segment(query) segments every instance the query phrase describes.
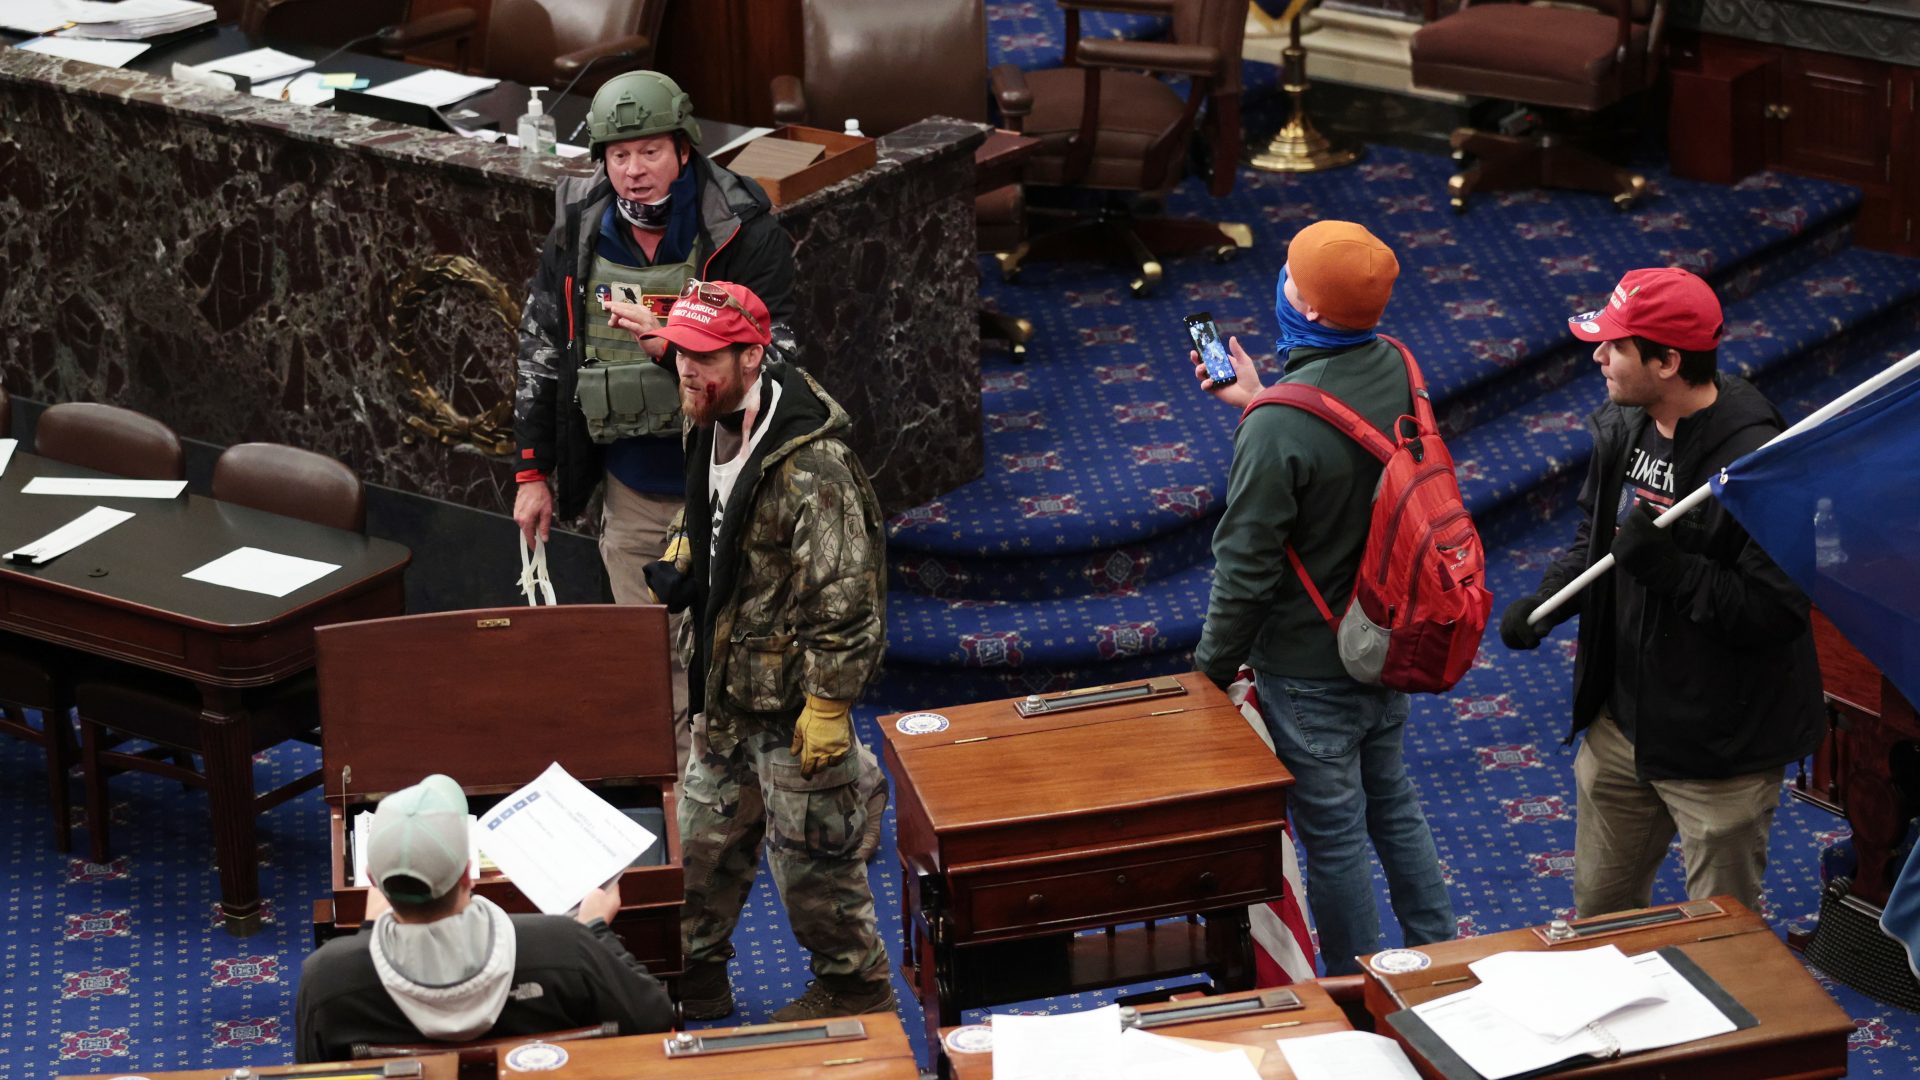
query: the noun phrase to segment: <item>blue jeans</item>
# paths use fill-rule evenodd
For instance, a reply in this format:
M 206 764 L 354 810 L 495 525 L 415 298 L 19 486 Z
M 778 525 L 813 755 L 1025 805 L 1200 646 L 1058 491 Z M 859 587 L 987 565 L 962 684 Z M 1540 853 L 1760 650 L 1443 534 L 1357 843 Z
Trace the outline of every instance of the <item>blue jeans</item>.
M 1318 933 L 1326 976 L 1359 972 L 1356 957 L 1378 951 L 1384 945 L 1365 841 L 1370 838 L 1386 873 L 1392 906 L 1407 945 L 1449 940 L 1457 934 L 1454 914 L 1440 869 L 1435 844 L 1403 760 L 1403 736 L 1410 703 L 1406 694 L 1346 679 L 1300 679 L 1255 672 L 1259 705 L 1279 757 L 1297 780 L 1288 799 L 1293 836 L 1305 850 L 1307 897 Z

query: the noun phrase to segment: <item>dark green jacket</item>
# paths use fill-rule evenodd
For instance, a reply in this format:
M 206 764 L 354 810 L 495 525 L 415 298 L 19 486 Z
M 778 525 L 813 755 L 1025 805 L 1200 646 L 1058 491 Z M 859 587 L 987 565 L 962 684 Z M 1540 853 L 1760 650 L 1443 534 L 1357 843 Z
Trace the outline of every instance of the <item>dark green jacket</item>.
M 1224 686 L 1244 663 L 1269 674 L 1305 678 L 1345 678 L 1335 637 L 1291 569 L 1284 548 L 1291 542 L 1335 615 L 1344 612 L 1367 537 L 1373 494 L 1383 466 L 1364 448 L 1320 419 L 1290 406 L 1269 405 L 1251 412 L 1237 429 L 1225 510 L 1212 540 L 1216 568 L 1204 630 L 1195 654 L 1195 668 Z M 1317 386 L 1347 403 L 1384 431 L 1412 406 L 1404 366 L 1395 348 L 1378 339 L 1343 351 L 1301 347 L 1291 351 L 1282 380 Z

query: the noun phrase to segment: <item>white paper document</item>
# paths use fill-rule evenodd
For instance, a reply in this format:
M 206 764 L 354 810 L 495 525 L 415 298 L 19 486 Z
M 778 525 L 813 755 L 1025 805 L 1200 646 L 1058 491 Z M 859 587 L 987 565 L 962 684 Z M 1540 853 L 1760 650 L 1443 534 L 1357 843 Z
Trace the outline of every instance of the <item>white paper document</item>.
M 42 537 L 7 554 L 8 559 L 14 561 L 28 561 L 35 565 L 43 564 L 116 526 L 134 516 L 133 512 L 97 506 L 65 525 Z
M 334 89 L 324 85 L 325 74 L 309 71 L 295 76 L 254 82 L 251 89 L 252 96 L 280 100 L 285 90 L 285 100 L 298 105 L 318 105 L 330 102 L 334 95 Z
M 440 107 L 451 104 L 498 85 L 498 79 L 469 76 L 447 71 L 434 69 L 422 71 L 364 91 L 370 95 Z
M 1540 1036 L 1492 1004 L 1480 986 L 1415 1006 L 1413 1010 L 1462 1060 L 1488 1080 L 1500 1080 L 1585 1056 L 1605 1058 L 1689 1042 L 1736 1030 L 1734 1023 L 1656 951 L 1631 958 L 1635 968 L 1657 982 L 1667 998 L 1625 1008 L 1591 1023 L 1566 1038 L 1555 1040 Z
M 144 43 L 79 39 L 66 37 L 40 37 L 21 44 L 16 48 L 119 69 L 150 47 Z
M 553 763 L 540 777 L 505 798 L 479 817 L 478 848 L 545 914 L 563 914 L 578 904 L 588 891 L 614 879 L 658 838 L 567 773 L 558 763 Z
M 1119 1072 L 1122 1060 L 1118 1004 L 1084 1012 L 1049 1015 L 994 1014 L 992 1018 L 994 1075 L 1000 1080 L 1110 1080 Z
M 1120 1068 L 1114 1080 L 1260 1080 L 1260 1074 L 1244 1052 L 1212 1050 L 1136 1028 L 1128 1028 L 1118 1038 Z
M 1367 1032 L 1343 1031 L 1278 1040 L 1278 1046 L 1297 1080 L 1419 1080 L 1418 1074 L 1400 1046 L 1392 1039 Z
M 244 76 L 252 82 L 259 82 L 280 79 L 312 67 L 314 62 L 269 48 L 260 48 L 195 65 L 197 70 Z M 274 96 L 278 94 L 277 87 Z
M 1630 1005 L 1663 1000 L 1666 994 L 1651 978 L 1613 944 L 1593 948 L 1563 951 L 1497 953 L 1467 965 L 1480 982 L 1479 994 L 1488 1003 L 1537 1034 L 1550 1039 L 1564 1039 L 1589 1024 Z
M 0 438 L 0 475 L 4 474 L 7 465 L 17 446 L 17 440 L 10 438 Z
M 62 28 L 72 21 L 69 4 L 64 0 L 0 0 L 0 28 L 22 33 L 45 34 Z
M 339 569 L 340 565 L 276 553 L 252 547 L 241 547 L 182 575 L 186 578 L 276 597 L 283 597 Z
M 125 498 L 173 499 L 179 496 L 186 486 L 186 481 L 135 480 L 114 478 L 86 478 L 36 477 L 28 482 L 23 489 L 24 494 Z

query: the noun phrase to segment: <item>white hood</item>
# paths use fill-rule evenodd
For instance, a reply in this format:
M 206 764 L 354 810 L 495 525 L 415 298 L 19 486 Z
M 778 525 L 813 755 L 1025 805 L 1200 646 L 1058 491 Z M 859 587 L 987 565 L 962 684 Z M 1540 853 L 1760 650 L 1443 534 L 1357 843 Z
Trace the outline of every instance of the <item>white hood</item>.
M 516 933 L 507 915 L 489 901 L 475 895 L 460 914 L 428 923 L 400 923 L 390 913 L 382 915 L 375 926 L 369 952 L 386 991 L 413 1025 L 427 1038 L 443 1041 L 462 1041 L 478 1038 L 491 1029 L 507 1001 L 515 965 Z

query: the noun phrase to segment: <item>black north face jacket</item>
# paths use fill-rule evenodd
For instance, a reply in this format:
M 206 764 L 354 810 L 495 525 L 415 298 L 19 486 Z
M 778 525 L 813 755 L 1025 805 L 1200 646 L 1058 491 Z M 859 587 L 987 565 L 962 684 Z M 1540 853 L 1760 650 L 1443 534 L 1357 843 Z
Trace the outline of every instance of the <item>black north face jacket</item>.
M 1615 656 L 1615 583 L 1605 578 L 1581 592 L 1562 612 L 1580 614 L 1569 741 L 1591 724 L 1614 690 L 1614 664 L 1639 664 L 1635 743 L 1636 771 L 1642 780 L 1727 778 L 1781 765 L 1812 753 L 1823 733 L 1823 699 L 1809 621 L 1810 601 L 1716 500 L 1708 499 L 1671 525 L 1680 549 L 1696 556 L 1677 591 L 1645 594 L 1647 632 L 1635 657 Z M 1595 448 L 1578 502 L 1584 514 L 1571 547 L 1545 572 L 1539 595 L 1550 595 L 1609 552 L 1630 452 L 1650 420 L 1643 409 L 1606 404 L 1588 418 Z M 1785 428 L 1775 407 L 1745 380 L 1722 373 L 1716 403 L 1678 422 L 1674 435 L 1674 491 L 1684 495 Z
M 515 470 L 541 472 L 556 481 L 556 517 L 562 521 L 582 514 L 603 473 L 601 447 L 592 442 L 575 396 L 576 376 L 583 357 L 586 318 L 604 318 L 588 305 L 586 285 L 602 218 L 615 195 L 603 167 L 589 177 L 564 177 L 556 187 L 556 221 L 543 246 L 521 321 L 514 406 Z M 695 151 L 688 164 L 695 171 L 702 226 L 695 241 L 694 261 L 699 279 L 745 284 L 768 306 L 776 346 L 790 349 L 794 272 L 792 240 L 771 213 L 771 202 L 756 181 L 733 174 Z

